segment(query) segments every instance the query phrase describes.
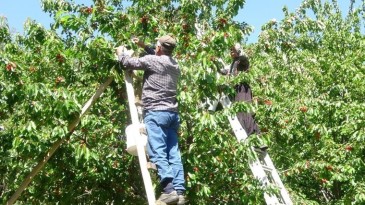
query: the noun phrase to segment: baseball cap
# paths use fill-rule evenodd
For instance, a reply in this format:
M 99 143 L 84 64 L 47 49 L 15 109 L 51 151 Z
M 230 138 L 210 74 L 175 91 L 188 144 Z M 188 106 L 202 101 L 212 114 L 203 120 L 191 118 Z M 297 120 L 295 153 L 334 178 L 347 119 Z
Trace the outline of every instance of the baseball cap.
M 170 50 L 173 50 L 174 49 L 176 45 L 176 41 L 173 37 L 169 35 L 164 35 L 166 36 L 163 36 L 159 38 L 158 39 L 158 40 L 162 46 Z

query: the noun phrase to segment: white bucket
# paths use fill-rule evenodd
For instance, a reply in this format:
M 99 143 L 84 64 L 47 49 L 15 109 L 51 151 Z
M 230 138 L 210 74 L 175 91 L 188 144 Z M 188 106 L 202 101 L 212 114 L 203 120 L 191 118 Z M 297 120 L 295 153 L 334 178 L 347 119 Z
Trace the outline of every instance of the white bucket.
M 132 124 L 128 126 L 127 127 L 125 131 L 127 140 L 127 152 L 135 156 L 138 156 L 137 147 L 137 143 L 141 143 L 144 147 L 145 152 L 146 152 L 147 136 L 144 132 L 141 132 L 141 130 L 144 130 L 144 124 Z

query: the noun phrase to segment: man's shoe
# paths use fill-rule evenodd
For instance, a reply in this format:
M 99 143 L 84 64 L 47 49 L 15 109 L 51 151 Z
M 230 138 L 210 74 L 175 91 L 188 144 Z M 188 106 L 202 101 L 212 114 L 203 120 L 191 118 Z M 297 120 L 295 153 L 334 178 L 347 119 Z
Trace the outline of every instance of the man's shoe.
M 178 196 L 176 191 L 172 191 L 174 192 L 168 193 L 170 194 L 162 193 L 160 196 L 157 201 L 158 202 L 163 202 L 167 204 L 167 205 L 176 204 L 179 200 L 179 196 Z
M 159 201 L 157 200 L 154 205 L 166 205 L 166 203 L 161 201 Z
M 188 201 L 184 195 L 178 195 L 179 199 L 177 203 L 177 205 L 186 205 L 184 204 L 188 202 Z

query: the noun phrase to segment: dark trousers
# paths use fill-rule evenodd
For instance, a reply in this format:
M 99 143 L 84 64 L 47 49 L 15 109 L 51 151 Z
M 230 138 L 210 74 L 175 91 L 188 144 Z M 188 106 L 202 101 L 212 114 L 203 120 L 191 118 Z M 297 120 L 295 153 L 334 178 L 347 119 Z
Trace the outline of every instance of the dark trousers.
M 245 130 L 248 136 L 252 134 L 260 134 L 260 130 L 256 122 L 254 117 L 254 113 L 249 113 L 239 112 L 241 113 L 237 113 L 237 117 L 240 123 Z M 236 94 L 234 100 L 235 101 L 237 102 L 242 101 L 249 103 L 253 102 L 252 101 L 252 92 L 250 86 L 247 84 L 241 84 L 236 86 L 235 85 Z

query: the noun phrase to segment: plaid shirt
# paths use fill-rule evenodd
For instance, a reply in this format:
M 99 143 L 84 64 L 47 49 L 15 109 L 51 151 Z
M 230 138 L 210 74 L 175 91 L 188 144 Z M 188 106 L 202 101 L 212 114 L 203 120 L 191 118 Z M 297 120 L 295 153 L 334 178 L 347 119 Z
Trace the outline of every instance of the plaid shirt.
M 177 92 L 177 85 L 180 74 L 180 70 L 177 63 L 171 56 L 163 55 L 159 56 L 153 55 L 147 55 L 140 58 L 132 57 L 127 56 L 122 54 L 123 55 L 118 56 L 120 62 L 123 64 L 124 68 L 134 70 L 144 70 L 143 83 L 142 100 L 144 107 L 145 111 L 149 110 L 170 111 L 178 112 L 178 103 L 176 98 Z

